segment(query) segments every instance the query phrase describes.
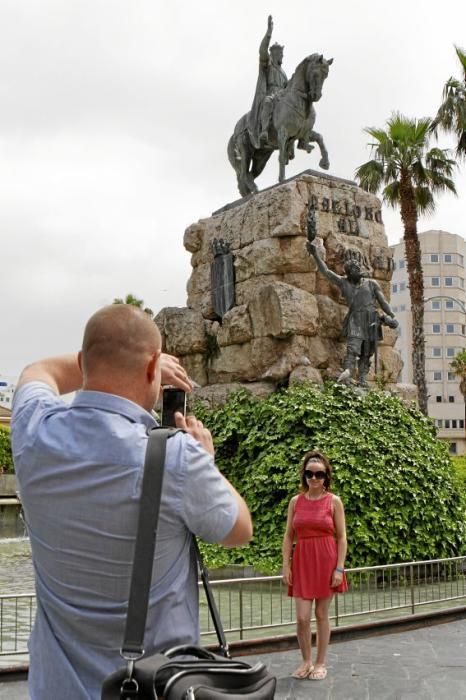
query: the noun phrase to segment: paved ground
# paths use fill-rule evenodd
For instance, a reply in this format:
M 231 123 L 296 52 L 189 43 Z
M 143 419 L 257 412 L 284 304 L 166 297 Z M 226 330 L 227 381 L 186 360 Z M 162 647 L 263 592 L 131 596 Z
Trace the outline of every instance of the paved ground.
M 328 657 L 328 678 L 324 681 L 300 681 L 289 676 L 299 663 L 299 652 L 295 651 L 246 658 L 250 663 L 260 658 L 278 678 L 276 700 L 466 700 L 466 619 L 410 631 L 338 643 L 330 646 Z M 23 700 L 28 698 L 26 682 L 13 682 L 0 681 L 0 700 Z M 53 697 L 43 700 L 60 700 Z

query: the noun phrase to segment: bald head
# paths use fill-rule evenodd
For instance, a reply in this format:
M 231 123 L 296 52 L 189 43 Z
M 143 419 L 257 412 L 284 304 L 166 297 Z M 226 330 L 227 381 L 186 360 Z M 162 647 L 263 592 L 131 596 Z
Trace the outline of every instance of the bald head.
M 143 371 L 148 359 L 155 354 L 159 354 L 161 347 L 161 338 L 157 327 L 147 314 L 136 307 L 125 304 L 113 304 L 105 307 L 96 312 L 89 320 L 86 326 L 83 340 L 81 360 L 84 379 L 109 372 L 115 381 L 119 382 L 123 379 Z

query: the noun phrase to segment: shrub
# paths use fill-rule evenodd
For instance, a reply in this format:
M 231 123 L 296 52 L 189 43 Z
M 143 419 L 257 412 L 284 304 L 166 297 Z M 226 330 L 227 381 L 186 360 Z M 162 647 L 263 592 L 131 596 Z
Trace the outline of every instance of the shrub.
M 456 478 L 460 488 L 466 488 L 466 454 L 461 456 L 454 456 L 451 458 Z
M 414 405 L 408 407 L 395 396 L 375 390 L 360 396 L 350 388 L 330 382 L 322 388 L 312 385 L 302 385 L 278 392 L 263 400 L 254 399 L 244 389 L 230 396 L 226 405 L 211 410 L 197 404 L 196 413 L 212 431 L 216 449 L 216 461 L 220 469 L 246 499 L 253 515 L 255 531 L 253 542 L 247 547 L 231 550 L 202 546 L 210 567 L 232 563 L 253 565 L 262 572 L 279 572 L 281 564 L 281 545 L 289 499 L 299 490 L 298 471 L 302 457 L 307 450 L 315 448 L 325 452 L 332 464 L 334 477 L 332 490 L 342 497 L 346 512 L 348 535 L 347 566 L 362 566 L 452 556 L 463 552 L 465 501 L 455 486 L 454 476 L 446 445 L 437 439 L 433 422 L 421 414 Z
M 14 471 L 13 461 L 11 447 L 10 433 L 9 429 L 3 426 L 0 426 L 0 473 L 13 473 Z

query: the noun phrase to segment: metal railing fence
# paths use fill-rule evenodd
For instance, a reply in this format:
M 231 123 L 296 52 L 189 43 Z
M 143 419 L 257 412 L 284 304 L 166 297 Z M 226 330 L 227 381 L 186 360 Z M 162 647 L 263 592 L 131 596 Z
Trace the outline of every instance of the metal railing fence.
M 373 620 L 383 620 L 398 616 L 402 613 L 412 615 L 422 610 L 431 611 L 457 608 L 466 597 L 466 557 L 450 558 L 348 569 L 346 573 L 349 585 L 348 594 L 334 596 L 329 613 L 334 626 L 341 626 Z M 239 578 L 211 581 L 214 597 L 229 641 L 266 637 L 289 633 L 295 625 L 295 614 L 294 605 L 280 576 L 257 576 L 248 578 Z M 35 595 L 29 593 L 17 595 L 0 595 L 0 657 L 27 653 L 27 641 L 31 630 L 35 612 Z M 201 584 L 200 611 L 201 635 L 204 644 L 215 643 L 215 631 Z

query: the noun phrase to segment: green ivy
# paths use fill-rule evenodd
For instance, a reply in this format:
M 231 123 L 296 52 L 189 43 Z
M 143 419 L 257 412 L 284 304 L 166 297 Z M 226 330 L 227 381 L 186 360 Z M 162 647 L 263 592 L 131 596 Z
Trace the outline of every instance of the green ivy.
M 10 433 L 9 429 L 3 426 L 0 426 L 0 474 L 5 473 L 13 473 L 14 471 L 13 461 L 11 447 Z
M 229 550 L 213 546 L 202 546 L 206 560 L 211 567 L 233 564 L 253 565 L 262 572 L 277 573 L 281 566 L 281 545 L 289 500 L 299 489 L 298 471 L 302 457 L 308 449 L 319 449 L 327 455 L 333 467 L 333 491 L 342 497 L 346 512 L 348 536 L 348 566 L 362 566 L 451 556 L 464 553 L 465 531 L 464 520 L 465 500 L 455 478 L 446 445 L 437 439 L 433 422 L 421 414 L 414 405 L 410 407 L 391 394 L 375 390 L 360 396 L 350 388 L 330 382 L 322 388 L 312 385 L 301 385 L 278 392 L 263 400 L 257 400 L 244 390 L 231 395 L 224 406 L 211 410 L 197 403 L 196 414 L 213 433 L 216 450 L 216 461 L 220 469 L 246 499 L 254 519 L 254 537 L 250 546 Z
M 466 489 L 466 454 L 461 456 L 452 456 L 452 462 L 458 483 L 460 487 Z

